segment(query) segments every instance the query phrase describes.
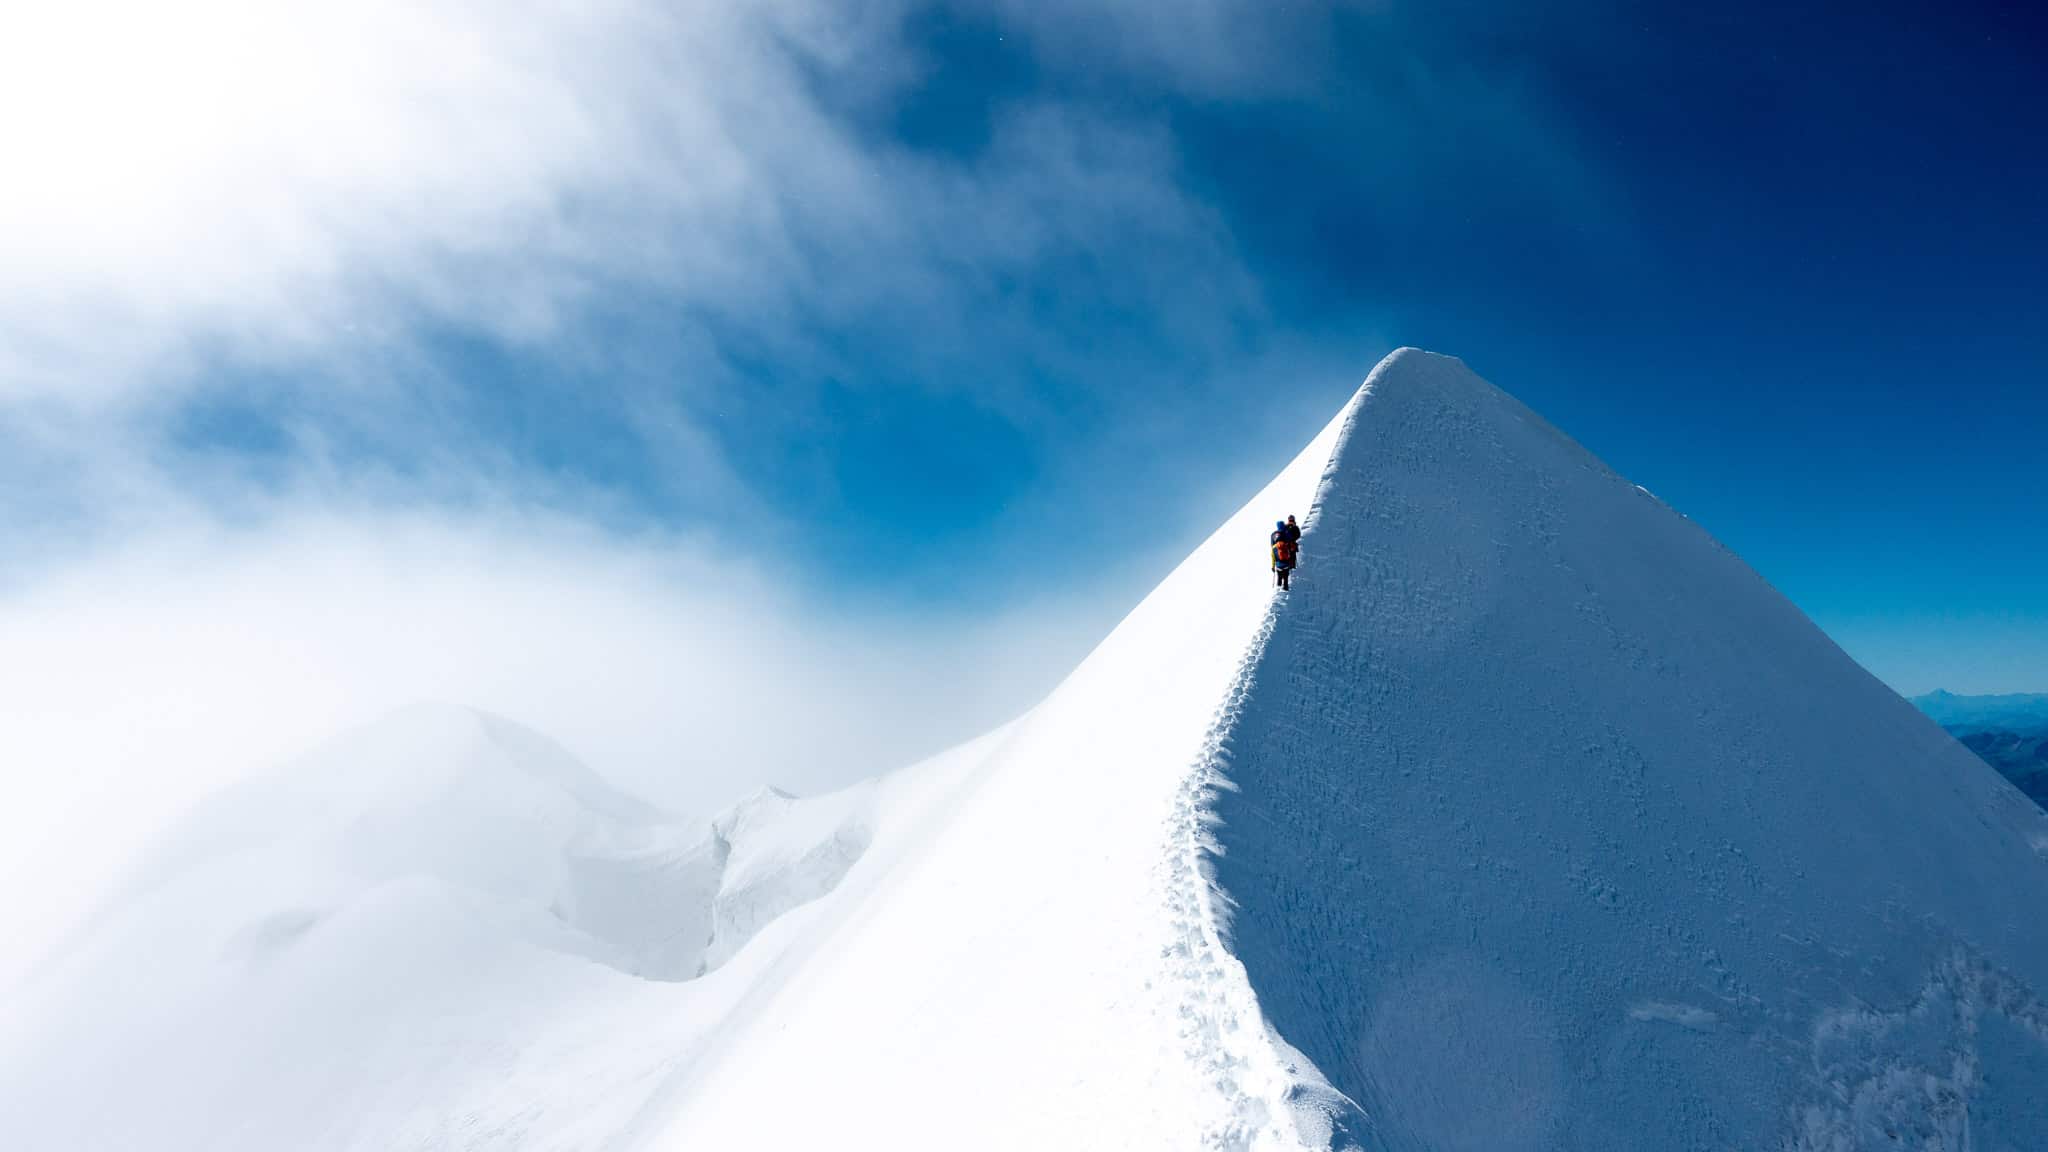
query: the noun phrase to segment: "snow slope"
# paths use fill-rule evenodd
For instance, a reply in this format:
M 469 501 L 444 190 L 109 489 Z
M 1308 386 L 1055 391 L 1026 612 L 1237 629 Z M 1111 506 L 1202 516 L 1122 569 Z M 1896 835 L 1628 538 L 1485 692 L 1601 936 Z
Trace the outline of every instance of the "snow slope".
M 0 1019 L 0 1146 L 81 1149 L 946 1148 L 1237 1148 L 1293 1145 L 1296 1099 L 1313 1126 L 1318 1098 L 1266 1037 L 1240 972 L 1218 944 L 1198 874 L 1196 765 L 1270 603 L 1263 540 L 1274 511 L 1306 508 L 1342 427 L 1341 415 L 1265 491 L 1182 565 L 1037 710 L 985 738 L 842 794 L 801 800 L 766 791 L 702 827 L 672 823 L 611 791 L 534 733 L 462 710 L 424 709 L 369 730 L 199 810 L 86 936 Z
M 1407 352 L 1380 366 L 1334 464 L 1303 550 L 1310 557 L 1250 676 L 1218 799 L 1218 881 L 1235 903 L 1232 938 L 1270 1022 L 1366 1112 L 1365 1144 L 1383 1149 L 1880 1148 L 2048 1148 L 2048 824 L 2022 797 L 1851 660 L 1730 552 L 1452 359 Z
M 844 792 L 801 800 L 768 789 L 710 821 L 675 821 L 619 795 L 537 734 L 464 710 L 421 708 L 198 810 L 56 966 L 0 1006 L 0 1147 L 87 1149 L 813 1149 L 1828 1148 L 2048 1147 L 2047 971 L 2048 820 L 1840 653 L 1736 559 L 1452 360 L 1399 352 L 1273 482 L 1187 559 L 1037 709 L 982 740 Z M 1291 595 L 1270 590 L 1265 533 L 1286 512 L 1305 513 L 1304 562 Z
M 349 736 L 281 771 L 218 795 L 188 816 L 60 961 L 0 1006 L 0 1147 L 68 1149 L 607 1148 L 671 1072 L 760 987 L 788 938 L 756 940 L 833 888 L 864 856 L 872 835 L 923 818 L 925 796 L 973 758 L 977 745 L 841 793 L 802 801 L 765 791 L 708 823 L 675 822 L 612 790 L 545 738 L 497 718 L 454 707 L 419 707 Z
M 681 1084 L 649 1127 L 654 1148 L 1280 1148 L 1296 1144 L 1292 1094 L 1312 1102 L 1266 1037 L 1240 971 L 1216 940 L 1198 875 L 1196 770 L 1214 737 L 1213 727 L 1270 605 L 1263 541 L 1278 515 L 1307 508 L 1349 414 L 1334 419 L 1277 479 L 1179 566 L 1043 704 L 1011 726 L 976 769 L 972 786 L 882 888 L 844 895 L 863 903 L 821 948 L 830 960 L 800 969 L 775 999 L 721 1036 L 716 1060 Z

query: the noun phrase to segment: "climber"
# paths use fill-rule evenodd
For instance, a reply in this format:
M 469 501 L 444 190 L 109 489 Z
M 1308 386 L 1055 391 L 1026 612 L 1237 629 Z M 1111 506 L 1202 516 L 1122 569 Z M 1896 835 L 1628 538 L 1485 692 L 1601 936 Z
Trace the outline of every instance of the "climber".
M 1289 588 L 1289 576 L 1295 565 L 1297 554 L 1298 527 L 1292 527 L 1288 521 L 1276 522 L 1276 529 L 1270 537 L 1272 561 L 1277 586 L 1283 590 Z

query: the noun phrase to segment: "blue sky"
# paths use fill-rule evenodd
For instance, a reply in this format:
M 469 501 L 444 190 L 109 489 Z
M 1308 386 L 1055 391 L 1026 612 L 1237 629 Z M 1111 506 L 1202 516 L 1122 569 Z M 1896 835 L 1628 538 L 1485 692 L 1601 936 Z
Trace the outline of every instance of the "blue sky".
M 49 589 L 145 542 L 288 537 L 305 522 L 487 524 L 566 523 L 589 554 L 677 548 L 770 584 L 798 619 L 916 640 L 1054 634 L 1008 693 L 1036 691 L 1307 439 L 1386 350 L 1408 343 L 1458 355 L 1728 543 L 1897 688 L 2048 689 L 2048 467 L 2048 231 L 2043 22 L 2017 6 L 1341 4 L 821 3 L 761 8 L 619 0 L 574 11 L 516 3 L 488 21 L 464 4 L 360 4 L 341 14 L 282 6 L 259 22 L 206 2 L 169 17 L 138 4 L 112 43 L 99 23 L 52 12 L 0 54 L 0 96 L 34 178 L 0 193 L 0 437 L 1 587 Z

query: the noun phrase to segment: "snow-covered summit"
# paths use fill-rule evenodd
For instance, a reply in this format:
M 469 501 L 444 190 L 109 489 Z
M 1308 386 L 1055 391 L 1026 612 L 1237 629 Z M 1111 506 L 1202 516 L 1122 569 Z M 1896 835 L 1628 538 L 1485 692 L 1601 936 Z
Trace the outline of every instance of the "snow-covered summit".
M 1726 549 L 1454 360 L 1403 349 L 1388 359 L 1290 465 L 1179 566 L 1040 706 L 983 739 L 842 793 L 801 799 L 765 789 L 709 821 L 674 822 L 611 790 L 539 736 L 470 712 L 413 713 L 209 805 L 0 1032 L 0 1146 L 167 1149 L 1184 1149 L 2027 1148 L 2047 1146 L 2048 819 L 1845 656 Z M 1271 590 L 1265 534 L 1290 511 L 1307 527 L 1292 592 Z
M 1304 571 L 1249 676 L 1218 801 L 1218 881 L 1234 902 L 1233 941 L 1269 1022 L 1363 1110 L 1367 1147 L 1510 1149 L 2048 1147 L 2048 864 L 2036 853 L 2048 826 L 2022 797 L 1851 660 L 1740 560 L 1455 360 L 1405 351 L 1376 371 L 1324 483 Z

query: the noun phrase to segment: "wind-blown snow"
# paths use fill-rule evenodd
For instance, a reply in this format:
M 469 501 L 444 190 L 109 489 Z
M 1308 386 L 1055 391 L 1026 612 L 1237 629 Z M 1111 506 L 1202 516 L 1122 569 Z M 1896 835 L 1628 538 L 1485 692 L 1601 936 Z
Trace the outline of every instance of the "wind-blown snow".
M 404 714 L 201 807 L 26 993 L 0 1004 L 0 1147 L 94 1149 L 1184 1149 L 2023 1148 L 2047 1146 L 2048 819 L 1840 653 L 1730 553 L 1457 363 L 1404 350 L 1265 489 L 1199 548 L 1037 709 L 980 741 L 840 793 L 802 799 L 765 789 L 710 820 L 677 821 L 614 791 L 544 738 L 493 716 L 436 707 Z M 1271 591 L 1265 533 L 1290 511 L 1308 528 L 1292 593 Z

